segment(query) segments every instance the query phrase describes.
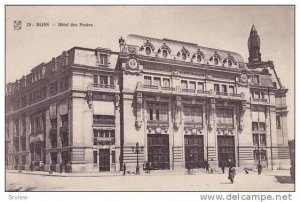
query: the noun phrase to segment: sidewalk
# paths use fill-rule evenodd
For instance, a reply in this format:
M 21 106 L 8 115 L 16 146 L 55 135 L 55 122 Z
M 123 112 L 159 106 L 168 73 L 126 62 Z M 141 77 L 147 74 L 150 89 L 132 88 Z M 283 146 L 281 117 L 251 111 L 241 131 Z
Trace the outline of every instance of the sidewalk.
M 105 177 L 118 176 L 122 176 L 123 172 L 122 171 L 118 172 L 107 172 L 87 173 L 63 173 L 53 172 L 51 175 L 49 172 L 43 171 L 35 171 L 31 172 L 31 171 L 22 170 L 22 173 L 17 170 L 6 170 L 7 173 L 14 173 L 32 175 L 48 176 L 59 177 Z M 147 174 L 145 171 L 141 170 L 141 174 L 139 174 L 144 176 L 159 175 L 187 175 L 187 170 L 185 169 L 177 169 L 175 170 L 151 170 L 150 174 Z M 216 170 L 212 173 L 206 173 L 205 169 L 192 169 L 192 175 L 202 175 L 202 174 L 206 175 L 223 174 L 221 170 L 221 169 Z M 280 172 L 281 173 L 285 171 L 269 170 L 263 170 L 262 173 L 265 174 L 274 174 L 278 172 Z M 236 168 L 237 175 L 238 174 L 245 174 L 245 171 L 241 168 Z M 126 173 L 126 176 L 135 176 L 135 173 Z M 249 174 L 257 174 L 256 170 L 252 171 L 249 171 Z M 225 174 L 229 173 L 228 172 L 228 168 L 225 168 Z M 290 171 L 286 171 L 287 173 Z

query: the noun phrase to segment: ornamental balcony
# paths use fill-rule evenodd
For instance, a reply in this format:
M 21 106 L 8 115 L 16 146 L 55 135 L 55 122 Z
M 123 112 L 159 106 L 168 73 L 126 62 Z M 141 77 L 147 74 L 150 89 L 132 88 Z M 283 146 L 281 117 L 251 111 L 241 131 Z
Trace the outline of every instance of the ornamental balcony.
M 93 121 L 93 125 L 96 126 L 115 126 L 115 119 L 113 118 L 109 118 L 105 119 L 94 119 Z
M 93 89 L 92 89 L 93 91 L 106 92 L 117 92 L 119 91 L 119 87 L 118 85 L 108 84 L 103 84 L 93 83 L 92 85 Z
M 147 120 L 147 126 L 150 127 L 162 127 L 164 128 L 169 126 L 169 122 L 166 120 Z
M 266 103 L 269 101 L 267 99 L 261 98 L 253 98 L 253 101 L 256 102 L 261 102 Z

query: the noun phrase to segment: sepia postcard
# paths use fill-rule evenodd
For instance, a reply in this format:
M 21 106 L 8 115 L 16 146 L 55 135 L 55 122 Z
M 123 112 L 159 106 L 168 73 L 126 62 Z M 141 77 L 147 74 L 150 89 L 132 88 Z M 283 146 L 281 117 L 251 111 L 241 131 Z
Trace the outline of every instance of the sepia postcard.
M 295 5 L 279 6 L 202 6 L 198 5 L 182 6 L 105 6 L 5 5 L 5 192 L 91 192 L 130 191 L 165 192 L 284 192 L 279 195 L 261 196 L 260 200 L 291 200 L 289 192 L 295 191 L 295 30 Z M 227 195 L 226 200 L 253 200 L 250 195 Z M 9 200 L 22 200 L 19 195 L 10 195 Z M 199 200 L 208 200 L 214 195 L 201 195 Z

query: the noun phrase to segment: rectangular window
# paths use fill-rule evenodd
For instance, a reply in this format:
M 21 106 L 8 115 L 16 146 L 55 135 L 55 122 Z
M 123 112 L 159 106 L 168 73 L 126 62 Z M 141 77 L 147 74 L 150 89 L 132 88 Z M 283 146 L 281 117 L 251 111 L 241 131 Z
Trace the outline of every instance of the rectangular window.
M 57 153 L 55 152 L 53 152 L 49 155 L 51 155 L 51 165 L 56 165 L 57 163 Z
M 254 131 L 258 131 L 258 122 L 252 122 L 252 130 Z
M 259 151 L 255 150 L 253 152 L 253 156 L 254 160 L 259 160 Z
M 235 94 L 234 87 L 235 86 L 229 86 L 229 93 L 231 94 Z
M 93 82 L 94 84 L 98 84 L 98 75 L 93 75 Z
M 161 86 L 161 79 L 156 77 L 154 77 L 154 86 Z
M 163 80 L 163 87 L 170 87 L 170 80 L 165 78 Z
M 281 129 L 281 117 L 280 116 L 276 116 L 276 127 L 277 129 Z
M 97 151 L 93 151 L 93 163 L 96 164 L 97 164 Z
M 22 165 L 26 165 L 26 155 L 23 155 L 22 158 Z
M 259 144 L 259 134 L 253 134 L 253 144 L 254 146 L 258 146 Z
M 156 104 L 152 103 L 148 105 L 147 116 L 148 114 L 148 120 L 165 121 L 169 120 L 168 119 L 168 105 L 166 104 Z
M 116 159 L 115 152 L 116 151 L 112 151 L 112 163 L 114 164 Z
M 252 79 L 253 77 L 253 80 L 252 81 L 257 84 L 259 83 L 259 75 L 253 75 Z
M 227 92 L 227 86 L 226 85 L 222 85 L 222 92 L 228 93 Z
M 108 55 L 106 54 L 100 54 L 100 59 L 99 64 L 104 65 L 108 65 Z
M 61 115 L 61 120 L 62 126 L 67 127 L 68 125 L 68 114 L 64 115 Z
M 220 88 L 219 84 L 214 84 L 214 91 L 216 92 L 220 92 Z
M 104 85 L 108 85 L 108 76 L 100 76 L 100 84 Z
M 260 150 L 260 156 L 261 160 L 266 160 L 267 158 L 266 154 L 266 150 L 262 150 L 261 152 Z
M 53 118 L 55 119 L 50 119 L 50 121 L 52 129 L 58 128 L 57 127 L 57 118 Z
M 195 123 L 203 125 L 202 124 L 202 108 L 199 106 L 200 107 L 184 106 L 184 119 L 186 123 Z
M 233 109 L 218 108 L 217 111 L 216 116 L 217 114 L 217 126 L 220 128 L 226 127 L 227 128 L 234 128 L 233 113 Z
M 198 90 L 204 90 L 204 83 L 202 82 L 198 82 Z
M 22 119 L 22 126 L 23 134 L 27 133 L 26 132 L 26 119 L 24 116 Z
M 150 86 L 151 84 L 151 77 L 147 76 L 145 76 L 144 79 L 144 84 Z
M 181 88 L 184 89 L 188 89 L 188 84 L 186 80 L 181 80 Z
M 260 146 L 266 146 L 266 134 L 260 134 Z
M 266 129 L 265 123 L 263 122 L 259 122 L 259 130 L 261 131 L 265 131 Z
M 192 81 L 190 81 L 189 84 L 189 89 L 196 89 L 196 82 Z

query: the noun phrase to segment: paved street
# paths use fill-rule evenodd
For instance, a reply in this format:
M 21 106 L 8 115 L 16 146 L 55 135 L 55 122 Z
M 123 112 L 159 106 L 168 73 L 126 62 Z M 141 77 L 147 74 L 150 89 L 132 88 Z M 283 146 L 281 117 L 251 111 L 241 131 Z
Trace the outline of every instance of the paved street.
M 145 174 L 138 176 L 133 175 L 119 176 L 103 176 L 81 175 L 69 177 L 63 176 L 48 176 L 44 174 L 37 175 L 21 173 L 14 173 L 8 172 L 6 175 L 6 187 L 8 191 L 16 190 L 23 191 L 293 191 L 294 187 L 289 176 L 289 171 L 265 171 L 261 176 L 254 172 L 247 175 L 241 171 L 237 173 L 234 184 L 231 184 L 227 178 L 227 174 L 218 174 L 196 173 L 193 175 L 186 175 L 183 173 L 167 173 L 153 172 L 150 174 Z

